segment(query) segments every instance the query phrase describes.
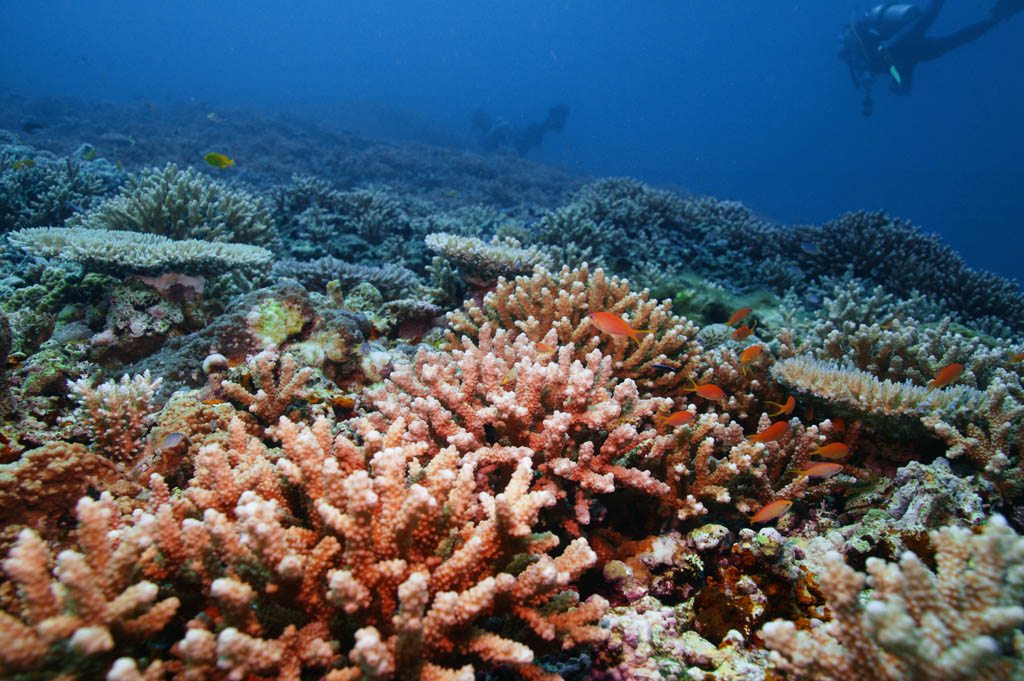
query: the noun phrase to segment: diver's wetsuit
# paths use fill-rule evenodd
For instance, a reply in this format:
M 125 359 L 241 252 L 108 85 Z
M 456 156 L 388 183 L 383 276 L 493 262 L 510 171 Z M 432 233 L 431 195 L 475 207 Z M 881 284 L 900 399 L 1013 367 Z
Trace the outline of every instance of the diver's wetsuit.
M 883 3 L 871 9 L 860 19 L 850 24 L 846 53 L 841 55 L 847 60 L 855 86 L 869 86 L 873 76 L 889 73 L 893 76 L 892 88 L 894 92 L 905 94 L 910 92 L 914 66 L 919 62 L 935 59 L 978 38 L 997 24 L 998 20 L 991 16 L 946 36 L 930 37 L 924 35 L 936 19 L 944 4 L 944 0 L 923 0 L 919 3 Z

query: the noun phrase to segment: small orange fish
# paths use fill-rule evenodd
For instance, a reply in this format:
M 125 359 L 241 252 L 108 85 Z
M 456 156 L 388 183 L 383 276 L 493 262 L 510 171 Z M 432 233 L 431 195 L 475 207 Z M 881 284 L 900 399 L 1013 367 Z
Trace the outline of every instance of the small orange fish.
M 757 320 L 755 319 L 753 326 L 744 325 L 735 329 L 732 334 L 733 338 L 738 341 L 742 341 L 751 335 L 757 324 Z
M 355 408 L 355 401 L 353 398 L 346 395 L 335 395 L 330 398 L 330 401 L 333 407 L 348 410 Z
M 789 511 L 794 502 L 787 500 L 778 500 L 768 504 L 752 515 L 748 517 L 751 523 L 767 523 L 779 517 Z
M 1011 364 L 1019 361 L 1024 360 L 1024 352 L 1020 353 L 1012 354 L 1010 356 L 1010 362 Z
M 795 407 L 795 399 L 793 396 L 789 396 L 785 403 L 783 404 L 770 401 L 766 401 L 764 403 L 778 407 L 778 411 L 767 415 L 773 417 L 784 414 L 788 415 L 788 414 L 792 413 Z
M 925 394 L 926 396 L 936 388 L 942 388 L 948 385 L 960 376 L 964 369 L 962 364 L 954 363 L 948 365 L 940 370 L 929 384 L 929 389 Z
M 830 459 L 838 459 L 843 458 L 849 454 L 849 448 L 846 444 L 839 442 L 833 442 L 817 448 L 810 452 L 810 456 L 821 456 Z
M 658 423 L 658 429 L 660 430 L 664 428 L 680 426 L 688 424 L 693 418 L 694 414 L 685 410 L 677 411 L 667 416 Z
M 639 346 L 641 342 L 637 339 L 636 335 L 640 333 L 652 333 L 648 330 L 634 329 L 625 321 L 620 317 L 612 313 L 606 312 L 596 312 L 590 314 L 590 318 L 593 324 L 601 331 L 616 336 L 623 335 L 631 337 Z
M 840 464 L 827 462 L 818 462 L 811 465 L 806 469 L 802 471 L 798 471 L 799 476 L 794 483 L 798 483 L 808 477 L 813 477 L 828 478 L 833 476 L 842 471 L 844 467 Z
M 219 399 L 213 398 L 215 399 L 209 399 L 201 401 L 203 405 L 211 406 L 215 405 L 224 404 L 227 402 L 223 399 Z
M 836 434 L 840 434 L 845 433 L 846 429 L 846 424 L 844 420 L 840 418 L 832 418 L 831 420 L 833 427 L 833 429 Z
M 789 425 L 789 421 L 779 421 L 772 424 L 767 428 L 759 433 L 748 436 L 746 440 L 757 443 L 765 443 L 777 440 L 783 436 L 787 432 Z
M 537 342 L 535 345 L 537 352 L 537 358 L 541 357 L 548 356 L 555 354 L 557 350 L 557 348 L 547 344 L 543 342 Z
M 727 326 L 734 326 L 753 312 L 751 307 L 744 307 L 735 311 L 726 323 Z
M 684 389 L 686 391 L 693 391 L 699 396 L 708 400 L 717 401 L 724 399 L 725 395 L 724 391 L 716 385 L 708 383 L 699 385 L 691 377 L 689 379 L 693 387 Z
M 757 344 L 747 348 L 742 352 L 740 357 L 743 376 L 745 374 L 747 366 L 758 358 L 761 354 L 763 350 L 763 345 Z

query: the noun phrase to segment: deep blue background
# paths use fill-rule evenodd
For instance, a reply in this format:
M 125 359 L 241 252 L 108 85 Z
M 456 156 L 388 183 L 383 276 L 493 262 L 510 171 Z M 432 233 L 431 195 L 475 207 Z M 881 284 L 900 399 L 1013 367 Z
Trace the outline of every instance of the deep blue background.
M 1002 25 L 975 43 L 917 69 L 913 95 L 899 98 L 876 86 L 874 117 L 860 117 L 860 97 L 834 53 L 838 31 L 864 3 L 847 0 L 772 3 L 734 0 L 624 3 L 599 0 L 461 0 L 346 2 L 339 0 L 168 2 L 4 0 L 0 4 L 0 84 L 18 93 L 79 96 L 117 101 L 201 99 L 224 107 L 269 106 L 336 116 L 342 122 L 366 102 L 409 111 L 466 136 L 470 111 L 478 105 L 520 124 L 541 118 L 549 104 L 565 103 L 573 107 L 564 136 L 551 138 L 532 156 L 587 173 L 629 176 L 741 201 L 764 216 L 786 223 L 822 222 L 850 209 L 881 209 L 939 233 L 973 265 L 1023 279 L 1021 158 L 1024 153 L 1024 15 Z M 991 2 L 951 0 L 932 31 L 939 34 L 982 16 Z

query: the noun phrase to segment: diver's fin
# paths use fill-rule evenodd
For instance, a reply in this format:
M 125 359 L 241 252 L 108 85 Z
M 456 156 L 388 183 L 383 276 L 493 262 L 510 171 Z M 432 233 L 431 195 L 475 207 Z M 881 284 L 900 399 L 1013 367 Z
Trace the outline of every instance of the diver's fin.
M 1024 10 L 1024 0 L 998 0 L 989 12 L 995 20 L 1005 20 Z

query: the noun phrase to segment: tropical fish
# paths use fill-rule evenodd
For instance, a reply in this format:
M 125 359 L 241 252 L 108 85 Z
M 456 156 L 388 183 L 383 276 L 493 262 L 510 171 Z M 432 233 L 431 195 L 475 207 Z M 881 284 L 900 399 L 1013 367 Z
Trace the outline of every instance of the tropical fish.
M 790 395 L 784 404 L 770 401 L 765 401 L 766 404 L 778 407 L 778 411 L 767 415 L 770 417 L 780 416 L 779 415 L 792 413 L 795 407 L 795 398 Z
M 658 363 L 654 363 L 649 366 L 658 369 L 668 371 L 675 373 L 678 371 L 678 368 L 673 367 L 666 364 Z
M 925 394 L 926 396 L 936 388 L 942 388 L 948 385 L 960 376 L 964 369 L 962 364 L 954 363 L 948 365 L 940 370 L 929 384 L 929 389 Z
M 157 447 L 157 450 L 162 452 L 176 447 L 183 442 L 188 441 L 188 437 L 184 434 L 179 432 L 173 432 L 165 435 L 161 440 Z
M 234 159 L 230 159 L 224 155 L 219 153 L 212 152 L 204 155 L 203 158 L 209 165 L 219 168 L 226 168 L 234 164 Z
M 1019 361 L 1024 360 L 1024 352 L 1020 353 L 1010 354 L 1010 362 L 1011 364 Z
M 791 500 L 779 500 L 770 503 L 763 507 L 754 514 L 748 517 L 751 523 L 767 523 L 779 517 L 789 511 L 793 503 Z
M 543 342 L 537 342 L 535 345 L 537 352 L 537 356 L 538 358 L 555 354 L 557 350 L 557 348 L 547 344 Z
M 830 459 L 840 459 L 846 457 L 849 452 L 849 448 L 846 444 L 839 442 L 834 442 L 819 447 L 810 452 L 810 456 L 821 456 Z
M 207 114 L 207 119 L 213 122 L 219 123 L 224 121 L 225 119 L 217 114 L 216 112 L 211 112 Z
M 694 414 L 685 410 L 675 412 L 660 420 L 658 424 L 658 429 L 680 426 L 688 424 L 693 418 Z
M 757 324 L 757 320 L 755 319 L 753 326 L 744 325 L 735 329 L 732 334 L 734 340 L 741 341 L 750 336 Z
M 91 161 L 95 158 L 96 154 L 95 148 L 90 147 L 88 151 L 83 155 L 83 159 L 87 161 Z
M 616 336 L 623 335 L 631 337 L 639 347 L 640 343 L 635 334 L 644 333 L 652 333 L 648 330 L 633 329 L 628 323 L 618 316 L 612 313 L 606 312 L 596 312 L 590 314 L 590 319 L 600 331 Z
M 841 464 L 826 462 L 818 462 L 813 464 L 803 471 L 798 471 L 799 476 L 794 483 L 798 483 L 808 477 L 815 477 L 828 478 L 835 475 L 843 470 L 843 465 Z
M 693 391 L 699 396 L 709 400 L 716 401 L 722 400 L 725 396 L 724 392 L 720 387 L 709 383 L 697 385 L 692 378 L 688 378 L 693 386 L 692 388 L 684 388 L 685 391 Z
M 779 421 L 772 424 L 767 428 L 759 433 L 753 434 L 747 437 L 747 441 L 758 443 L 765 443 L 777 440 L 783 436 L 787 432 L 789 425 L 789 421 Z
M 25 158 L 20 160 L 13 163 L 12 168 L 15 169 L 29 169 L 35 167 L 36 164 L 34 160 L 30 158 Z
M 726 323 L 727 326 L 734 326 L 753 312 L 752 307 L 745 307 L 739 309 L 734 312 Z
M 747 366 L 758 358 L 761 354 L 763 350 L 763 346 L 759 344 L 755 344 L 745 349 L 740 355 L 741 367 L 743 375 L 745 374 Z
M 840 418 L 836 417 L 831 419 L 832 424 L 834 432 L 838 434 L 845 433 L 846 429 L 846 424 L 844 420 Z

